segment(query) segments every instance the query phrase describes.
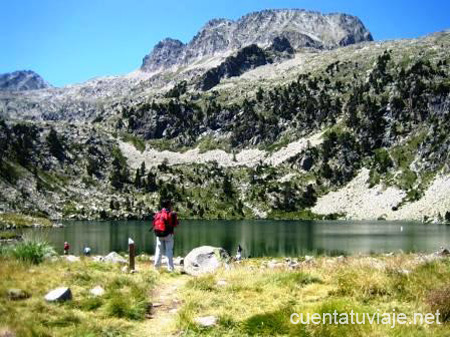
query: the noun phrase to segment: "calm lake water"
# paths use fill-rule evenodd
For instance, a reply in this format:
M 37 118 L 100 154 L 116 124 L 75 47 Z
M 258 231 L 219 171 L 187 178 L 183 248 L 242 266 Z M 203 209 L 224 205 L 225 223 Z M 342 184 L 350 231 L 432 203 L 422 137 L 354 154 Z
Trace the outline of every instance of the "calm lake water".
M 176 230 L 175 239 L 175 255 L 183 256 L 196 247 L 203 245 L 221 246 L 234 254 L 239 243 L 243 247 L 245 256 L 259 257 L 264 256 L 294 256 L 320 254 L 333 255 L 367 253 L 378 253 L 402 250 L 406 252 L 433 252 L 444 246 L 450 246 L 450 226 L 440 225 L 425 225 L 413 222 L 375 222 L 337 221 L 271 221 L 267 220 L 253 221 L 224 221 L 184 220 Z M 99 222 L 91 221 L 89 222 L 66 222 L 64 228 L 43 230 L 51 243 L 61 252 L 64 241 L 70 242 L 72 254 L 81 254 L 84 245 L 91 247 L 93 254 L 104 254 L 114 251 L 126 251 L 129 236 L 136 242 L 138 254 L 144 252 L 153 254 L 155 242 L 154 234 L 149 231 L 150 223 L 142 221 L 113 221 Z

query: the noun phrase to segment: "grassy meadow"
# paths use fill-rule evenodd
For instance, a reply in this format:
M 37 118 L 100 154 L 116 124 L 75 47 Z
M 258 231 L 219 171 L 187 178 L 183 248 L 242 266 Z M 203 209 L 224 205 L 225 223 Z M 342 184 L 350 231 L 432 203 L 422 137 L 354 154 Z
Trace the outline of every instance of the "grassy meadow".
M 30 244 L 25 240 L 14 248 L 2 249 L 0 256 L 0 336 L 36 336 L 279 336 L 448 336 L 450 315 L 450 258 L 432 260 L 413 254 L 402 254 L 391 256 L 363 256 L 332 258 L 322 257 L 306 261 L 298 257 L 299 265 L 294 269 L 289 269 L 283 259 L 251 259 L 220 269 L 216 273 L 192 278 L 178 270 L 171 274 L 162 270 L 156 271 L 146 257 L 138 259 L 136 273 L 123 272 L 121 265 L 98 262 L 82 257 L 77 263 L 55 256 L 45 245 L 24 250 L 22 246 Z M 290 324 L 291 313 L 348 313 L 352 310 L 359 313 L 391 312 L 395 310 L 410 317 L 415 313 L 441 312 L 441 321 L 448 320 L 442 325 L 431 324 L 404 325 L 393 328 L 387 325 L 338 325 L 322 324 L 316 325 Z M 48 291 L 61 286 L 71 287 L 74 300 L 62 303 L 47 303 L 43 297 Z M 213 316 L 217 318 L 215 326 L 206 328 L 196 324 L 196 317 Z M 26 292 L 28 298 L 13 301 L 9 296 L 9 289 L 20 289 Z M 93 296 L 89 290 L 99 285 L 105 289 L 104 296 Z M 34 255 L 45 256 L 39 259 L 29 258 Z

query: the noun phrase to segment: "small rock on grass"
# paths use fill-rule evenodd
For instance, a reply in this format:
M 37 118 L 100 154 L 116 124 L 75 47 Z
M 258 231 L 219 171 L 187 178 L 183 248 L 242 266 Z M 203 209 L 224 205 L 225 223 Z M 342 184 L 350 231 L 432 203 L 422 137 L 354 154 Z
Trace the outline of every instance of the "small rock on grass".
M 66 255 L 64 256 L 63 254 L 63 258 L 67 260 L 69 262 L 78 262 L 80 261 L 80 257 L 72 255 Z
M 8 288 L 7 293 L 9 299 L 14 301 L 26 299 L 30 297 L 31 295 L 27 292 L 21 289 L 9 289 Z
M 450 250 L 446 248 L 442 247 L 441 247 L 439 251 L 437 252 L 436 253 L 437 256 L 450 256 Z
M 206 316 L 204 317 L 200 317 L 194 318 L 194 322 L 200 326 L 205 327 L 212 327 L 216 325 L 217 323 L 217 317 L 213 316 Z
M 285 267 L 285 264 L 281 262 L 271 261 L 267 264 L 267 266 L 268 268 L 273 269 L 281 268 Z
M 93 256 L 92 259 L 94 262 L 104 262 L 105 258 L 102 256 Z
M 219 280 L 217 283 L 218 286 L 226 286 L 227 284 L 228 283 L 224 280 Z
M 45 295 L 45 300 L 48 302 L 60 302 L 70 300 L 72 299 L 72 293 L 70 289 L 71 288 L 63 287 L 62 287 L 54 289 Z
M 224 265 L 228 262 L 230 258 L 228 254 L 225 249 L 216 247 L 208 246 L 202 246 L 194 249 L 185 257 L 183 267 L 185 272 L 193 276 L 197 276 L 202 274 L 214 272 L 220 267 Z
M 126 264 L 128 263 L 127 260 L 117 253 L 116 252 L 112 252 L 103 258 L 105 262 L 115 263 Z
M 90 292 L 91 294 L 97 297 L 98 296 L 103 296 L 105 292 L 104 288 L 100 286 L 97 286 L 90 290 Z

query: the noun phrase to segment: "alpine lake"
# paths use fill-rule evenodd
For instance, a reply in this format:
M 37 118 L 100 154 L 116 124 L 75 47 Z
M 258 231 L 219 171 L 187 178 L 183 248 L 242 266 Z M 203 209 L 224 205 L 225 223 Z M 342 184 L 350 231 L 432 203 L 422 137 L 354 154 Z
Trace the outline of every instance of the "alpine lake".
M 442 246 L 448 247 L 450 243 L 450 226 L 434 224 L 425 225 L 418 222 L 358 221 L 303 221 L 259 220 L 181 220 L 175 231 L 175 239 L 174 256 L 184 256 L 195 247 L 207 245 L 225 248 L 230 254 L 234 255 L 239 244 L 243 247 L 243 257 L 293 257 L 305 255 L 326 255 L 331 256 L 397 252 L 417 252 L 430 253 L 436 251 Z M 123 252 L 128 250 L 128 238 L 135 241 L 137 254 L 143 253 L 154 254 L 155 237 L 150 228 L 151 221 L 66 221 L 63 228 L 39 229 L 27 229 L 23 232 L 32 231 L 44 236 L 56 249 L 58 253 L 62 253 L 64 241 L 71 245 L 70 254 L 80 255 L 86 246 L 90 247 L 93 255 L 103 255 L 112 251 Z

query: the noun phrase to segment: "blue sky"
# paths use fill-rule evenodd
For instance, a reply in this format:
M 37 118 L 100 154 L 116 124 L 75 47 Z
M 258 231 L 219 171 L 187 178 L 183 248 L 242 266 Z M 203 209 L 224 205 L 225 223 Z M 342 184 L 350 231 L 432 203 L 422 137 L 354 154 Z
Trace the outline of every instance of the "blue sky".
M 34 70 L 55 86 L 82 82 L 96 76 L 113 75 L 128 73 L 139 67 L 143 58 L 158 41 L 166 37 L 178 38 L 184 42 L 189 41 L 208 19 L 219 17 L 235 19 L 249 12 L 269 8 L 301 8 L 326 12 L 343 12 L 359 16 L 376 40 L 417 37 L 450 28 L 450 0 L 376 0 L 372 1 L 356 0 L 180 0 L 149 1 L 123 0 L 0 0 L 0 73 L 24 69 Z

